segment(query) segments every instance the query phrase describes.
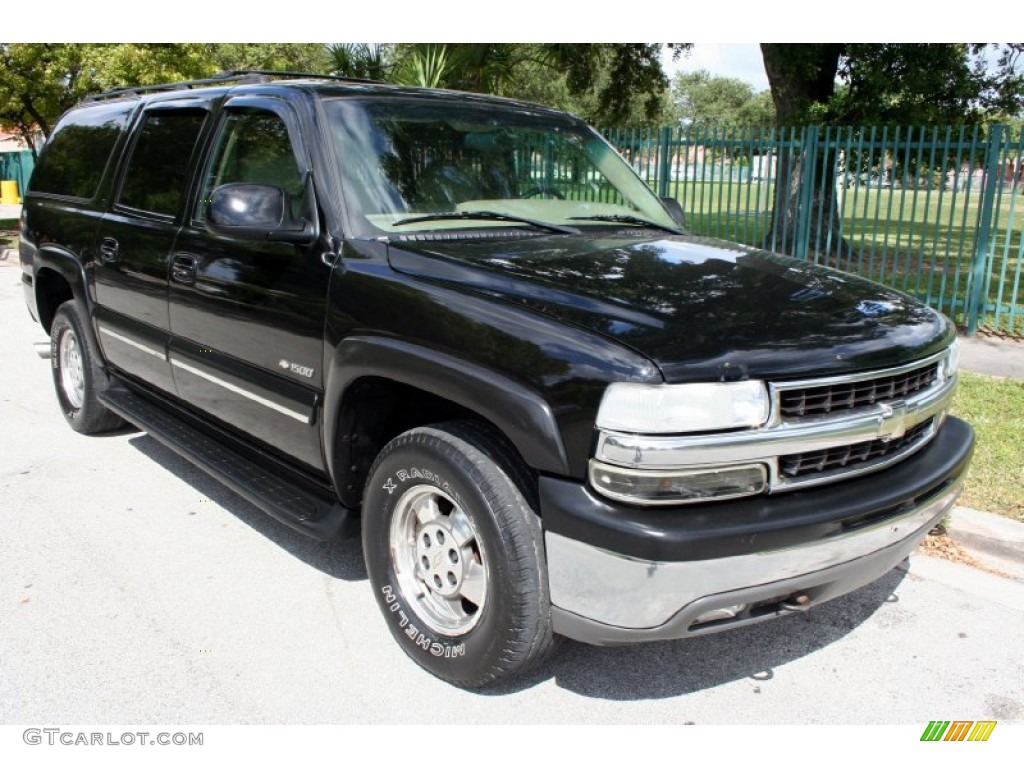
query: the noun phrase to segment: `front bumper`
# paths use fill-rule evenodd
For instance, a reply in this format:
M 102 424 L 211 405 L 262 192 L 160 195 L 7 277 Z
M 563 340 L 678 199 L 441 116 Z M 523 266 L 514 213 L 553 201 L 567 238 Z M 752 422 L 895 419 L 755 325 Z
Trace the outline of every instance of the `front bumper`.
M 956 500 L 973 450 L 973 431 L 964 422 L 950 417 L 929 445 L 899 465 L 870 476 L 783 495 L 673 509 L 643 509 L 612 505 L 578 483 L 543 477 L 540 488 L 555 631 L 594 645 L 678 638 L 721 629 L 805 609 L 874 581 L 903 560 Z

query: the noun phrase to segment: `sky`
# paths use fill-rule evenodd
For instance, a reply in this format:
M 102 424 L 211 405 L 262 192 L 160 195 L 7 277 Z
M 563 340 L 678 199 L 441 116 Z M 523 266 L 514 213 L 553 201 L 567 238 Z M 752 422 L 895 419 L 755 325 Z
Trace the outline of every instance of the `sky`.
M 728 43 L 717 44 L 709 43 L 695 43 L 688 56 L 684 54 L 678 61 L 673 61 L 671 51 L 667 49 L 663 57 L 663 67 L 671 79 L 677 72 L 689 72 L 705 69 L 713 75 L 735 78 L 750 83 L 756 91 L 768 90 L 768 83 L 764 68 L 759 45 L 755 43 L 750 44 Z
M 759 45 L 755 43 L 746 44 L 736 43 L 695 43 L 688 56 L 683 56 L 677 61 L 672 61 L 672 53 L 670 49 L 664 49 L 662 64 L 670 79 L 679 71 L 690 72 L 705 69 L 713 75 L 735 78 L 750 83 L 756 91 L 768 90 L 768 84 Z M 990 51 L 985 55 L 990 69 L 994 70 L 997 56 L 995 52 Z M 1024 67 L 1024 61 L 1018 65 L 1018 72 Z

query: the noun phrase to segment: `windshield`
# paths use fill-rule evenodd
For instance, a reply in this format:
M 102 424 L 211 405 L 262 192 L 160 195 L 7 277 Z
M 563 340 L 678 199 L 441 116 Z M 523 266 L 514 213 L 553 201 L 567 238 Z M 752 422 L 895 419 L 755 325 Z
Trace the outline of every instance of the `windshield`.
M 371 100 L 344 98 L 324 101 L 347 195 L 359 236 L 460 229 L 520 228 L 597 226 L 604 227 L 651 224 L 657 228 L 679 229 L 651 190 L 600 136 L 578 121 L 516 106 L 501 107 L 410 98 Z

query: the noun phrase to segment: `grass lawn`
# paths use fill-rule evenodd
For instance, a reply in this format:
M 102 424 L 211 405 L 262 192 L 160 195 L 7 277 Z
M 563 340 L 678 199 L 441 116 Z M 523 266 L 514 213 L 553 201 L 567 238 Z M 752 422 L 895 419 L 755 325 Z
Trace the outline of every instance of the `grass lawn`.
M 1024 382 L 1014 380 L 962 372 L 951 412 L 970 423 L 976 431 L 977 444 L 965 491 L 959 502 L 965 506 L 1024 521 Z

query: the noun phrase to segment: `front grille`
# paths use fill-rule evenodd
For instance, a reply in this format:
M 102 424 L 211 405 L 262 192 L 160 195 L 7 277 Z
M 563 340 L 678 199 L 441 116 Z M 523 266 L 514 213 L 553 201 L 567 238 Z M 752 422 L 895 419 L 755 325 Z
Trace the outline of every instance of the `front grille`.
M 901 400 L 933 385 L 938 378 L 938 362 L 917 369 L 896 375 L 884 375 L 873 379 L 819 386 L 809 386 L 796 389 L 780 390 L 780 410 L 783 419 L 829 414 L 879 403 Z
M 779 474 L 786 478 L 806 478 L 813 475 L 846 468 L 856 468 L 911 448 L 918 443 L 922 443 L 927 439 L 931 429 L 933 420 L 929 419 L 908 430 L 902 437 L 888 440 L 880 439 L 827 449 L 804 452 L 779 457 Z

